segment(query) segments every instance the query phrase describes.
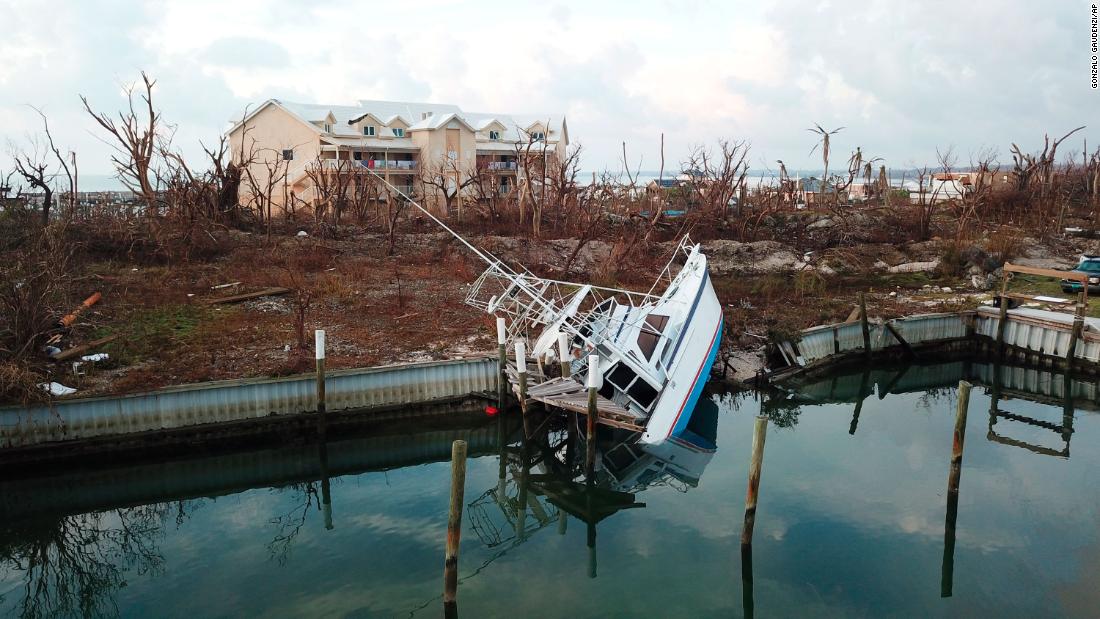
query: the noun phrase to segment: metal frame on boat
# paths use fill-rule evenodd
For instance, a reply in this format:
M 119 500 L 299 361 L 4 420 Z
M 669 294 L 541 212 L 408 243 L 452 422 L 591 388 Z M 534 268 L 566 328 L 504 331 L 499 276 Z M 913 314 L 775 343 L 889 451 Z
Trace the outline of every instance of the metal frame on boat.
M 532 342 L 530 353 L 542 368 L 564 360 L 572 366 L 572 376 L 578 377 L 589 355 L 598 354 L 602 383 L 596 405 L 605 423 L 642 431 L 641 443 L 660 444 L 668 439 L 695 451 L 712 451 L 714 446 L 691 431 L 689 422 L 720 345 L 723 321 L 722 310 L 710 280 L 706 257 L 699 246 L 685 236 L 648 293 L 536 277 L 525 269 L 516 270 L 494 256 L 472 245 L 414 200 L 390 184 L 390 188 L 438 224 L 489 265 L 467 294 L 466 304 L 507 319 L 506 344 L 521 340 Z M 527 395 L 544 403 L 584 413 L 585 385 L 575 378 L 561 378 L 532 387 Z M 684 265 L 673 276 L 673 263 L 682 255 Z M 654 291 L 664 280 L 668 282 L 663 294 L 655 295 Z

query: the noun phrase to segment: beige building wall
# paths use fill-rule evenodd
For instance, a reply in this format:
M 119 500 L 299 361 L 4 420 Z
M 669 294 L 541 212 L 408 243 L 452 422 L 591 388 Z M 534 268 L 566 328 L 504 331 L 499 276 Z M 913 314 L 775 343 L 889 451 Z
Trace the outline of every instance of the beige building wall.
M 250 171 L 261 190 L 268 188 L 270 163 L 282 160 L 284 150 L 293 150 L 293 160 L 281 163 L 283 171 L 289 171 L 292 180 L 307 162 L 314 160 L 320 152 L 320 134 L 309 126 L 279 106 L 273 104 L 266 107 L 230 132 L 231 160 L 239 166 L 243 161 L 251 160 Z M 243 178 L 238 197 L 242 204 L 251 204 L 254 200 L 251 184 Z M 296 188 L 280 186 L 272 189 L 273 202 L 279 205 L 285 205 L 286 194 Z

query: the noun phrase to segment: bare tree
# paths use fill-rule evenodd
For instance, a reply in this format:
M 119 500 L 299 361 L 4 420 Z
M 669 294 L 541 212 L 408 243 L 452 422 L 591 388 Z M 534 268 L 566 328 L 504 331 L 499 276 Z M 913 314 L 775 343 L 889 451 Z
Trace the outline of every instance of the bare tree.
M 16 171 L 30 187 L 42 193 L 41 215 L 43 225 L 48 225 L 53 201 L 53 192 L 52 185 L 55 175 L 49 156 L 48 149 L 37 136 L 30 140 L 30 150 L 20 150 L 13 143 L 10 147 Z
M 111 158 L 122 183 L 141 197 L 146 206 L 146 214 L 154 214 L 157 203 L 157 190 L 154 171 L 161 117 L 153 105 L 153 89 L 156 82 L 142 71 L 144 93 L 137 95 L 135 85 L 125 87 L 128 101 L 128 109 L 119 113 L 117 122 L 110 114 L 93 112 L 87 97 L 80 95 L 85 111 L 113 138 L 115 151 Z M 135 96 L 139 96 L 144 110 L 140 113 Z
M 443 197 L 443 216 L 449 215 L 456 202 L 466 189 L 477 184 L 479 176 L 476 169 L 472 170 L 464 170 L 455 159 L 444 157 L 439 160 L 419 166 L 419 181 L 423 187 L 431 187 L 436 198 Z

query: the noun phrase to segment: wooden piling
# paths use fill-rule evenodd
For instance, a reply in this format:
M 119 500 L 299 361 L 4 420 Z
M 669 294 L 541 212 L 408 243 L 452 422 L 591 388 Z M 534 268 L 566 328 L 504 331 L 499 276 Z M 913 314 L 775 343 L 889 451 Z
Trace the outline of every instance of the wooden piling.
M 1068 347 L 1066 354 L 1067 371 L 1072 371 L 1075 363 L 1076 357 L 1075 353 L 1077 345 L 1083 331 L 1085 313 L 1087 308 L 1087 293 L 1083 290 L 1079 295 L 1078 301 L 1076 305 L 1074 319 Z
M 999 360 L 1003 358 L 1005 347 L 1004 341 L 1007 324 L 1007 314 L 1009 299 L 1003 295 L 999 297 L 999 317 L 996 341 L 997 350 L 996 357 Z
M 515 345 L 518 386 L 518 397 L 523 420 L 525 435 L 530 437 L 531 431 L 530 422 L 528 416 L 527 391 L 527 384 L 528 378 L 526 362 L 526 349 L 524 340 L 516 340 Z
M 461 521 L 463 507 L 467 449 L 467 443 L 462 440 L 457 440 L 452 443 L 452 468 L 450 502 L 448 516 L 445 558 L 444 591 L 443 597 L 445 614 L 449 616 L 457 615 L 458 558 L 461 530 Z
M 865 300 L 865 294 L 861 292 L 859 296 L 859 300 L 860 318 L 864 349 L 865 355 L 869 361 L 872 354 L 870 339 L 870 335 L 868 318 Z
M 743 529 L 741 537 L 741 544 L 751 544 L 755 520 L 762 463 L 768 418 L 763 415 L 758 415 L 755 419 L 754 431 L 752 445 L 749 476 L 746 497 L 746 504 Z
M 944 553 L 941 571 L 941 597 L 951 597 L 953 588 L 953 573 L 956 521 L 957 517 L 959 484 L 961 475 L 961 466 L 965 435 L 965 431 L 971 384 L 964 380 L 959 382 L 957 407 L 952 446 L 952 452 L 948 484 Z
M 498 405 L 500 413 L 503 414 L 506 409 L 507 387 L 508 381 L 507 372 L 506 326 L 504 317 L 497 317 L 496 321 L 498 348 L 498 364 L 499 368 L 498 387 Z
M 743 614 L 746 619 L 751 619 L 754 615 L 753 580 L 752 561 L 752 548 L 751 544 L 742 544 L 741 549 L 742 582 Z
M 964 443 L 969 398 L 972 385 L 964 380 L 959 382 L 958 389 L 958 399 L 953 437 L 951 463 L 951 470 L 949 478 L 949 492 L 957 493 L 961 471 L 961 466 Z
M 571 355 L 569 349 L 569 339 L 567 334 L 563 333 L 559 333 L 558 340 L 558 349 L 561 368 L 561 378 L 569 378 L 571 374 Z
M 601 377 L 599 373 L 599 356 L 594 354 L 589 356 L 589 367 L 587 384 L 588 388 L 586 455 L 586 470 L 590 477 L 594 468 L 596 453 L 596 425 L 598 417 L 597 394 Z
M 315 330 L 315 347 L 317 412 L 322 415 L 326 414 L 325 375 L 325 330 Z

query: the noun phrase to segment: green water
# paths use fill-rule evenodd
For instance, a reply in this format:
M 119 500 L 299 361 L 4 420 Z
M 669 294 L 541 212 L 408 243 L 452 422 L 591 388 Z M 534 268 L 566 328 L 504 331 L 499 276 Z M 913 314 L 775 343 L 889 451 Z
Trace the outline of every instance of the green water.
M 1061 376 L 1023 372 L 998 389 L 996 409 L 1017 417 L 999 417 L 990 434 L 991 386 L 976 366 L 952 365 L 840 377 L 804 386 L 793 396 L 767 398 L 768 431 L 749 581 L 739 541 L 753 420 L 762 404 L 750 395 L 712 394 L 718 412 L 717 451 L 697 479 L 647 476 L 648 487 L 634 488 L 637 507 L 610 513 L 595 526 L 594 552 L 588 548 L 590 528 L 529 485 L 523 535 L 517 536 L 524 450 L 513 441 L 503 496 L 498 499 L 497 421 L 478 415 L 440 422 L 421 419 L 415 429 L 368 429 L 360 437 L 331 432 L 324 448 L 310 444 L 0 482 L 0 611 L 13 616 L 119 615 L 129 617 L 439 617 L 452 439 L 471 442 L 460 559 L 459 614 L 465 617 L 724 617 L 744 615 L 748 606 L 758 616 L 1097 616 L 1100 603 L 1100 486 L 1094 480 L 1100 459 L 1100 419 L 1090 398 L 1096 385 L 1074 383 L 1079 395 L 1067 408 Z M 945 562 L 946 491 L 956 400 L 954 385 L 963 374 L 975 382 L 969 410 L 953 555 Z M 544 458 L 563 434 L 557 431 L 528 446 L 527 456 Z M 331 504 L 329 529 L 321 499 L 326 493 Z M 867 395 L 853 424 L 859 392 Z M 588 574 L 594 553 L 596 578 Z

